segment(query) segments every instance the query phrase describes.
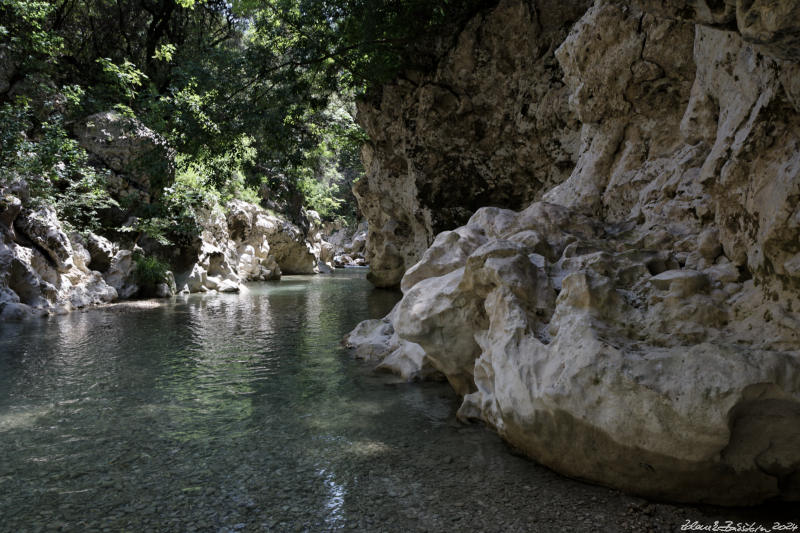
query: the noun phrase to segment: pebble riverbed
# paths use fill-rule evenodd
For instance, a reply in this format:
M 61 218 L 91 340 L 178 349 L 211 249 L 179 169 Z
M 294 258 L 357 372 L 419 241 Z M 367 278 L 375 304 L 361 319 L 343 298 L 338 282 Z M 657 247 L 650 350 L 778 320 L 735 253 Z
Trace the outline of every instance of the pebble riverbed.
M 397 294 L 372 289 L 359 269 L 327 276 L 289 277 L 278 283 L 256 284 L 243 294 L 194 296 L 163 303 L 110 307 L 18 324 L 0 325 L 0 531 L 149 532 L 326 531 L 411 532 L 679 531 L 688 523 L 711 524 L 715 521 L 797 524 L 798 515 L 791 506 L 777 504 L 748 509 L 679 506 L 652 502 L 565 478 L 517 455 L 488 429 L 455 421 L 458 398 L 442 383 L 403 383 L 390 376 L 377 375 L 340 348 L 340 338 L 360 320 L 384 315 L 396 301 Z

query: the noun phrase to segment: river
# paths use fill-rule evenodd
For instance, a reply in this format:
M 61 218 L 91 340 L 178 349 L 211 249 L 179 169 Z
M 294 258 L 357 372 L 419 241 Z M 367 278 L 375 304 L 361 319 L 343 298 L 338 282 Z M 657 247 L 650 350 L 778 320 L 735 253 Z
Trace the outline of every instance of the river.
M 377 375 L 342 349 L 340 340 L 359 320 L 384 316 L 397 300 L 396 293 L 371 289 L 361 269 L 353 269 L 326 276 L 287 276 L 281 282 L 253 284 L 242 294 L 194 295 L 160 303 L 149 301 L 0 326 L 0 531 L 324 531 L 344 529 L 363 531 L 556 531 L 572 524 L 571 530 L 606 530 L 608 524 L 673 528 L 688 517 L 704 516 L 694 509 L 651 504 L 613 491 L 568 480 L 514 454 L 494 435 L 480 426 L 459 424 L 454 417 L 459 401 L 444 383 L 405 384 L 390 376 Z

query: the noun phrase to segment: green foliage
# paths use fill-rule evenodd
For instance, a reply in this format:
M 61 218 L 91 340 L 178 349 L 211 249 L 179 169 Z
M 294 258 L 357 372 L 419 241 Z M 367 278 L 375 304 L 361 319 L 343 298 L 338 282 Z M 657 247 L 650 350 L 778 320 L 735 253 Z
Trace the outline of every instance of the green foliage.
M 162 246 L 191 246 L 202 230 L 197 213 L 199 209 L 212 205 L 216 200 L 215 196 L 202 189 L 196 189 L 181 182 L 177 182 L 165 189 L 159 201 L 139 209 L 140 216 L 129 226 L 120 229 L 125 232 L 134 232 L 140 235 L 146 235 Z
M 185 154 L 178 155 L 177 164 L 176 185 L 195 190 L 204 195 L 206 202 L 210 204 L 219 203 L 223 205 L 233 198 L 237 198 L 258 204 L 260 199 L 255 188 L 247 185 L 245 175 L 246 167 L 253 164 L 257 155 L 257 151 L 253 146 L 253 139 L 246 135 L 241 135 L 230 143 L 230 149 L 221 155 L 208 151 L 204 151 L 192 157 Z
M 156 241 L 159 245 L 166 246 L 172 243 L 167 236 L 173 221 L 157 216 L 150 216 L 141 218 L 137 217 L 129 224 L 118 229 L 123 233 L 137 233 L 136 241 L 139 237 L 144 234 Z
M 106 83 L 102 86 L 110 93 L 103 96 L 110 101 L 117 99 L 121 99 L 131 104 L 136 97 L 138 90 L 142 85 L 147 76 L 132 63 L 126 59 L 119 65 L 115 64 L 111 59 L 103 57 L 95 60 L 101 67 L 106 79 Z
M 55 3 L 48 1 L 20 0 L 0 0 L 0 37 L 2 37 L 2 47 L 8 51 L 12 61 L 23 67 L 37 67 L 39 63 L 49 57 L 55 56 L 63 49 L 63 39 L 48 28 L 48 19 L 56 9 Z
M 344 201 L 338 197 L 339 189 L 338 185 L 326 185 L 310 176 L 302 176 L 299 181 L 299 187 L 306 201 L 306 205 L 320 214 L 321 218 L 326 220 L 334 218 L 334 217 Z
M 65 187 L 55 194 L 53 203 L 60 220 L 70 229 L 74 229 L 82 232 L 91 231 L 98 231 L 102 229 L 102 213 L 107 209 L 118 207 L 118 203 L 108 195 L 105 178 L 93 169 L 83 173 L 76 179 L 68 181 Z
M 317 145 L 306 151 L 302 164 L 295 171 L 295 177 L 308 207 L 318 212 L 324 221 L 338 218 L 353 221 L 358 218 L 354 198 L 351 191 L 352 184 L 363 174 L 359 153 L 361 145 L 366 140 L 362 130 L 356 125 L 353 119 L 354 110 L 348 100 L 334 95 L 326 109 L 307 118 L 309 128 L 318 140 Z
M 123 232 L 147 236 L 162 245 L 190 245 L 202 230 L 198 216 L 198 210 L 225 204 L 235 198 L 258 204 L 260 200 L 255 189 L 246 185 L 240 167 L 254 156 L 249 139 L 242 137 L 235 145 L 235 149 L 223 156 L 200 158 L 179 154 L 176 159 L 177 169 L 175 180 L 171 185 L 163 189 L 161 196 L 155 202 L 136 208 L 137 216 L 132 223 L 119 230 Z
M 30 114 L 28 105 L 24 101 L 16 105 L 5 103 L 0 110 L 0 179 L 11 181 L 14 176 L 16 158 L 20 158 L 24 161 L 34 156 L 28 152 L 32 149 L 25 132 L 30 128 Z
M 28 185 L 33 205 L 52 205 L 62 221 L 76 229 L 95 230 L 99 228 L 101 211 L 118 205 L 106 192 L 106 174 L 89 165 L 87 153 L 65 131 L 61 117 L 56 115 L 33 131 L 30 106 L 23 99 L 15 105 L 6 103 L 0 109 L 0 185 L 5 185 L 17 180 L 24 180 Z M 35 137 L 30 137 L 27 131 L 32 131 Z
M 178 173 L 175 183 L 164 189 L 158 201 L 138 207 L 135 211 L 138 215 L 131 223 L 119 229 L 120 232 L 136 234 L 136 241 L 144 234 L 163 246 L 175 245 L 182 246 L 191 245 L 202 230 L 197 214 L 198 209 L 217 204 L 219 196 L 215 190 L 203 185 L 196 174 L 185 168 Z
M 358 153 L 365 136 L 353 120 L 355 98 L 365 96 L 405 69 L 429 69 L 461 23 L 492 0 L 211 0 L 70 0 L 64 1 L 0 0 L 0 59 L 10 65 L 15 78 L 25 81 L 24 99 L 14 101 L 0 93 L 0 180 L 25 179 L 32 185 L 37 201 L 50 202 L 75 227 L 96 227 L 104 211 L 116 205 L 104 192 L 105 173 L 90 166 L 87 156 L 69 136 L 65 126 L 97 111 L 113 109 L 128 117 L 135 117 L 166 138 L 179 154 L 175 182 L 170 172 L 150 172 L 153 201 L 149 204 L 120 200 L 125 216 L 134 216 L 137 222 L 122 230 L 148 236 L 160 243 L 188 243 L 198 235 L 197 210 L 237 198 L 260 204 L 265 190 L 272 204 L 296 212 L 303 203 L 328 219 L 357 217 L 351 184 L 363 174 Z
M 166 281 L 169 265 L 165 263 L 153 256 L 138 255 L 134 258 L 135 262 L 134 277 L 137 284 L 141 286 L 145 292 L 151 292 L 157 285 Z
M 255 21 L 254 44 L 261 46 L 261 54 L 271 69 L 304 70 L 313 72 L 321 86 L 356 89 L 363 92 L 389 80 L 405 69 L 426 69 L 432 66 L 442 48 L 437 42 L 442 36 L 455 35 L 455 29 L 478 10 L 495 2 L 484 0 L 401 0 L 397 1 L 377 0 L 277 0 L 267 3 L 256 1 L 241 0 L 234 5 L 240 13 L 250 15 Z
M 168 62 L 172 60 L 174 55 L 176 51 L 176 46 L 168 43 L 165 43 L 157 48 L 153 57 L 155 59 Z

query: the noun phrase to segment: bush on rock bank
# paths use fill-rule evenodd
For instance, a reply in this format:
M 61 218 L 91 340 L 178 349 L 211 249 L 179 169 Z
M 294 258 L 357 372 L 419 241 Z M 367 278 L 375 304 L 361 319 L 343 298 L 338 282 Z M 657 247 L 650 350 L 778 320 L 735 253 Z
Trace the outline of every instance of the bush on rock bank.
M 239 138 L 237 148 L 225 156 L 198 158 L 176 153 L 162 137 L 129 112 L 104 111 L 73 121 L 74 139 L 65 128 L 63 118 L 68 110 L 50 111 L 37 118 L 34 113 L 48 107 L 42 101 L 33 106 L 23 101 L 0 107 L 3 143 L 0 155 L 0 228 L 3 238 L 0 250 L 0 316 L 7 318 L 66 312 L 72 309 L 135 297 L 170 296 L 177 292 L 238 291 L 242 282 L 279 279 L 282 273 L 310 274 L 333 267 L 332 247 L 323 241 L 320 231 L 321 220 L 314 216 L 304 229 L 249 202 L 259 202 L 258 194 L 242 180 L 242 166 L 255 156 L 246 137 Z M 51 87 L 43 98 L 58 100 L 61 94 Z M 216 175 L 228 172 L 231 178 L 216 184 Z
M 219 206 L 199 210 L 197 220 L 201 231 L 190 247 L 169 247 L 151 242 L 149 254 L 134 242 L 116 243 L 94 233 L 67 232 L 52 207 L 27 208 L 19 197 L 27 194 L 24 182 L 16 182 L 13 187 L 0 189 L 0 311 L 2 319 L 16 319 L 37 315 L 68 312 L 73 309 L 136 297 L 167 297 L 177 292 L 238 291 L 241 284 L 248 281 L 280 279 L 282 273 L 316 273 L 325 262 L 324 251 L 331 247 L 315 233 L 313 242 L 296 226 L 252 204 L 239 200 L 229 201 L 227 217 Z M 175 266 L 188 261 L 189 266 L 174 277 L 167 259 L 172 259 Z

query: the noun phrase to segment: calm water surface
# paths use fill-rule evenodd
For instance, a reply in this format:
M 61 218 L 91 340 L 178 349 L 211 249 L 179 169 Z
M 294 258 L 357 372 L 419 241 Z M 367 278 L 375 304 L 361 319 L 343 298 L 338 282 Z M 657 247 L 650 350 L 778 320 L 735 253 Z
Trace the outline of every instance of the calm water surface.
M 372 289 L 361 270 L 314 277 L 287 277 L 277 283 L 255 284 L 240 295 L 196 295 L 165 304 L 101 309 L 0 327 L 0 531 L 322 531 L 348 529 L 361 531 L 462 530 L 508 531 L 563 530 L 558 520 L 582 530 L 608 530 L 604 521 L 619 524 L 631 500 L 615 492 L 566 480 L 510 453 L 497 437 L 478 426 L 462 426 L 454 420 L 457 398 L 443 384 L 407 384 L 376 375 L 340 348 L 341 337 L 362 319 L 384 316 L 399 295 Z M 583 515 L 576 510 L 582 503 L 591 508 Z
M 411 386 L 373 375 L 339 346 L 342 336 L 360 320 L 385 315 L 399 297 L 395 293 L 373 290 L 360 270 L 349 270 L 329 276 L 287 277 L 280 282 L 250 285 L 250 291 L 237 295 L 191 296 L 166 305 L 101 309 L 0 327 L 0 530 L 17 531 L 44 529 L 173 530 L 326 530 L 352 525 L 365 527 L 387 521 L 377 511 L 381 501 L 418 493 L 425 498 L 439 489 L 431 485 L 426 496 L 413 472 L 404 471 L 404 458 L 418 464 L 421 444 L 457 432 L 453 416 L 456 398 L 442 385 Z M 453 460 L 450 447 L 430 453 L 434 460 Z M 415 513 L 402 522 L 419 520 Z

